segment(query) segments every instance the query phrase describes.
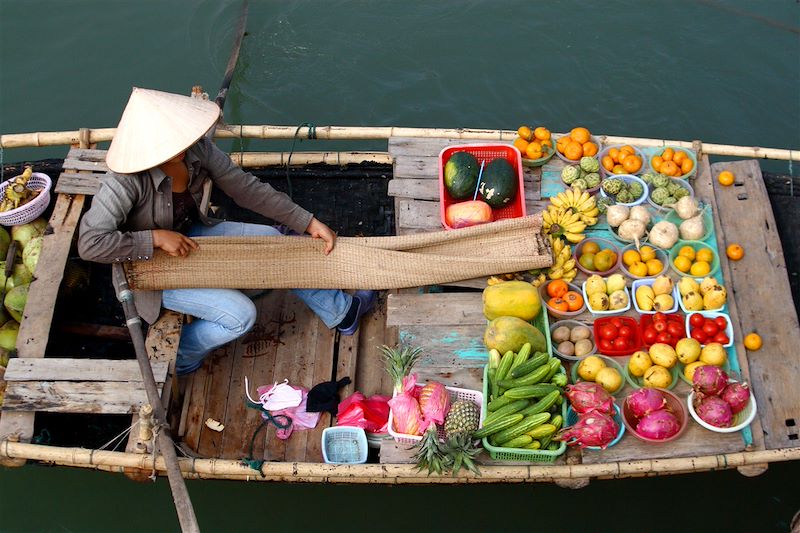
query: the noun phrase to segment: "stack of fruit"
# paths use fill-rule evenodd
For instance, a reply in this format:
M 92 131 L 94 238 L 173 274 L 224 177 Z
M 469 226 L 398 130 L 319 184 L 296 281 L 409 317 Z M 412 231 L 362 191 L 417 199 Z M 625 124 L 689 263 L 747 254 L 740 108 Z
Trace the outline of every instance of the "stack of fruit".
M 586 156 L 596 156 L 600 148 L 592 139 L 590 131 L 583 127 L 575 127 L 569 133 L 558 138 L 556 145 L 557 150 L 566 160 L 577 161 Z
M 588 299 L 588 306 L 592 312 L 598 312 L 624 310 L 630 305 L 625 279 L 621 274 L 614 274 L 606 279 L 598 275 L 591 275 L 584 283 L 584 291 Z
M 689 332 L 689 336 L 703 345 L 710 343 L 718 343 L 722 345 L 728 345 L 731 340 L 727 333 L 730 324 L 726 315 L 721 314 L 711 317 L 698 313 L 694 313 L 688 316 Z
M 585 237 L 583 233 L 587 226 L 593 226 L 598 222 L 599 211 L 596 205 L 595 198 L 583 190 L 572 187 L 550 198 L 550 202 L 543 214 L 544 231 L 553 238 L 562 236 L 568 241 L 572 243 L 580 242 Z
M 518 148 L 523 158 L 531 160 L 537 160 L 553 153 L 553 144 L 550 131 L 545 126 L 540 126 L 532 128 L 528 126 L 524 125 L 519 127 L 517 131 L 518 137 L 513 141 L 513 145 Z
M 670 388 L 673 382 L 672 370 L 678 362 L 678 356 L 675 348 L 667 344 L 661 343 L 655 343 L 647 351 L 641 350 L 633 353 L 627 364 L 627 371 L 633 377 L 642 379 L 633 381 L 646 388 Z
M 553 257 L 553 264 L 549 269 L 546 276 L 552 280 L 561 279 L 568 283 L 572 281 L 577 276 L 577 271 L 575 259 L 573 258 L 570 246 L 566 245 L 561 238 L 555 238 L 552 243 Z
M 580 159 L 579 165 L 568 165 L 563 168 L 561 172 L 561 178 L 564 183 L 572 187 L 583 190 L 594 189 L 600 185 L 601 177 L 599 173 L 599 163 L 597 159 L 593 157 L 585 156 Z
M 683 197 L 691 195 L 691 192 L 685 187 L 665 174 L 659 173 L 647 173 L 641 176 L 642 180 L 647 183 L 650 189 L 650 201 L 659 206 L 670 206 L 674 204 Z
M 595 355 L 589 355 L 578 363 L 577 372 L 577 376 L 582 380 L 599 384 L 609 393 L 613 394 L 619 391 L 623 385 L 623 379 L 618 369 L 608 364 L 601 356 Z
M 677 309 L 676 303 L 673 294 L 674 285 L 672 279 L 665 275 L 661 275 L 656 278 L 650 284 L 649 280 L 638 280 L 633 284 L 638 284 L 635 293 L 635 298 L 637 310 L 641 312 L 668 312 L 674 308 Z
M 683 320 L 680 314 L 674 313 L 665 313 L 657 312 L 652 315 L 642 315 L 640 322 L 640 326 L 643 344 L 648 347 L 656 343 L 662 343 L 675 347 L 680 340 L 687 337 Z
M 719 310 L 725 306 L 727 298 L 727 290 L 713 277 L 705 277 L 699 284 L 694 278 L 684 276 L 678 281 L 678 287 L 681 298 L 681 305 L 685 311 Z
M 694 162 L 687 152 L 679 149 L 677 150 L 667 147 L 662 153 L 651 158 L 650 164 L 655 172 L 674 177 L 683 176 L 690 173 L 694 168 Z
M 665 268 L 664 264 L 657 256 L 656 250 L 650 246 L 644 245 L 638 249 L 632 248 L 625 251 L 622 258 L 624 264 L 627 270 L 632 276 L 642 278 L 649 276 L 654 276 L 660 274 Z
M 715 255 L 711 248 L 705 247 L 701 247 L 697 250 L 693 247 L 689 245 L 684 245 L 679 250 L 676 257 L 673 260 L 673 265 L 680 273 L 688 273 L 694 277 L 700 277 L 707 276 L 710 272 Z
M 611 174 L 635 174 L 642 169 L 643 161 L 641 156 L 637 154 L 633 147 L 629 145 L 625 145 L 620 147 L 611 147 L 602 158 L 601 163 L 604 169 Z
M 552 342 L 556 345 L 555 349 L 559 354 L 569 357 L 582 357 L 592 352 L 595 347 L 593 342 L 591 329 L 584 325 L 575 325 L 571 327 L 570 320 L 557 327 L 552 331 L 551 336 Z
M 616 265 L 618 258 L 616 249 L 610 246 L 602 247 L 600 242 L 604 243 L 606 241 L 600 241 L 590 240 L 584 242 L 580 247 L 578 262 L 586 271 L 602 273 L 606 273 Z
M 644 188 L 640 182 L 630 178 L 626 181 L 618 177 L 604 179 L 601 184 L 601 188 L 608 197 L 613 197 L 616 202 L 622 204 L 631 204 L 636 202 L 642 198 L 645 192 Z
M 709 343 L 703 347 L 695 338 L 687 338 L 680 341 L 676 347 L 681 362 L 684 366 L 683 371 L 683 376 L 689 383 L 693 382 L 694 374 L 697 369 L 702 366 L 712 366 L 722 368 L 727 364 L 727 353 L 724 347 L 719 343 Z
M 584 305 L 584 301 L 582 295 L 578 292 L 571 289 L 567 282 L 562 279 L 557 279 L 549 282 L 544 289 L 549 297 L 547 304 L 551 311 L 558 313 L 576 312 L 582 309 Z

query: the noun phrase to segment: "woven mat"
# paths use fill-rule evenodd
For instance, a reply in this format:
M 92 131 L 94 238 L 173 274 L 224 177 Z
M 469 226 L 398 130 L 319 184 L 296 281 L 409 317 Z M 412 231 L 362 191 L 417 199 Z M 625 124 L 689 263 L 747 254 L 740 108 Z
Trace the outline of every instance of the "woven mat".
M 185 258 L 174 258 L 158 250 L 151 260 L 125 264 L 130 288 L 141 290 L 184 288 L 307 288 L 384 289 L 414 287 L 459 281 L 488 275 L 548 267 L 552 262 L 549 246 L 543 236 L 541 214 L 522 218 L 505 220 L 456 230 L 388 237 L 342 237 L 337 239 L 334 251 L 329 256 L 324 256 L 322 241 L 303 237 L 214 237 L 196 238 L 200 248 Z

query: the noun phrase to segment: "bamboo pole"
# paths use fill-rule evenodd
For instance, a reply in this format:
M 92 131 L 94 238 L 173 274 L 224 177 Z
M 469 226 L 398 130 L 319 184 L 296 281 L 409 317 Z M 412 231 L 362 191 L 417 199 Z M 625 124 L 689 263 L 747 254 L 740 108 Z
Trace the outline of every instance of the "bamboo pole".
M 516 136 L 516 132 L 509 130 L 461 128 L 419 128 L 386 126 L 382 127 L 319 126 L 313 129 L 315 139 L 336 140 L 385 140 L 391 137 L 403 137 L 502 140 L 511 142 Z M 309 128 L 292 126 L 264 125 L 222 125 L 217 128 L 215 138 L 224 138 L 292 139 L 296 135 L 304 139 L 309 137 Z M 788 149 L 753 147 L 708 143 L 703 143 L 703 151 L 710 155 L 765 159 L 800 161 L 800 148 Z M 79 130 L 59 132 L 40 132 L 17 134 L 5 134 L 0 136 L 0 147 L 5 148 L 31 147 L 76 144 L 79 140 Z M 691 148 L 694 141 L 657 139 L 602 135 L 597 135 L 604 144 L 634 144 L 640 146 L 671 146 Z M 89 141 L 93 143 L 111 141 L 115 132 L 115 128 L 89 129 Z
M 357 164 L 366 162 L 389 165 L 393 163 L 393 157 L 388 152 L 361 152 L 357 151 L 347 152 L 332 152 L 327 152 L 269 152 L 232 152 L 230 156 L 234 163 L 244 168 L 249 167 L 296 165 L 320 164 L 337 165 Z
M 481 467 L 481 479 L 468 474 L 457 477 L 422 477 L 414 464 L 380 464 L 334 465 L 319 463 L 267 462 L 260 471 L 264 476 L 235 460 L 182 458 L 178 460 L 182 474 L 197 474 L 217 479 L 225 479 L 229 476 L 270 481 L 322 481 L 343 482 L 418 483 L 457 483 L 489 481 L 502 482 L 550 481 L 559 479 L 621 477 L 697 472 L 740 467 L 749 465 L 800 460 L 800 448 L 790 448 L 692 457 L 640 460 L 598 464 L 552 465 L 485 465 Z M 166 472 L 166 463 L 162 457 L 157 458 L 154 466 L 152 455 L 79 448 L 66 448 L 5 441 L 0 442 L 0 456 L 54 463 L 68 466 L 105 467 L 151 470 Z

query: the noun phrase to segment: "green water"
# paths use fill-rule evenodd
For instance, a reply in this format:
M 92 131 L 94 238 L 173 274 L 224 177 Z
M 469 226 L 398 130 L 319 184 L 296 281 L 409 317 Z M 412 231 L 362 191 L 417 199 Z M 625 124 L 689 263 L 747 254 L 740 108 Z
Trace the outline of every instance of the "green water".
M 447 1 L 433 2 L 251 1 L 247 35 L 225 114 L 229 123 L 465 127 L 514 129 L 522 123 L 543 124 L 558 132 L 582 124 L 596 133 L 800 149 L 800 7 L 795 0 L 675 1 Z M 189 490 L 205 531 L 413 530 L 454 529 L 482 531 L 522 526 L 585 530 L 705 530 L 786 531 L 792 515 L 800 508 L 800 463 L 774 464 L 764 476 L 749 480 L 735 472 L 617 481 L 595 481 L 580 492 L 544 485 L 382 487 L 189 482 Z M 0 133 L 115 127 L 133 85 L 182 93 L 198 83 L 214 96 L 224 73 L 240 5 L 239 1 L 0 0 Z M 161 531 L 178 529 L 166 481 L 142 485 L 108 474 L 33 466 L 0 472 L 0 531 Z M 5 162 L 65 156 L 65 148 L 7 149 L 0 154 Z M 385 142 L 303 144 L 302 149 L 385 149 Z M 289 149 L 289 141 L 249 141 L 248 149 Z M 796 174 L 798 170 L 780 162 L 765 164 L 765 169 Z

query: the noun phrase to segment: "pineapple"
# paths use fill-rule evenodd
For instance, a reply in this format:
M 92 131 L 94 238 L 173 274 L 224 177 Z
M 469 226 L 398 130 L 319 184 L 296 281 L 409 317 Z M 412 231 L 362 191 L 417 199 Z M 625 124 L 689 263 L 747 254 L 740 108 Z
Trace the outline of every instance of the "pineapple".
M 385 345 L 380 348 L 382 352 L 387 371 L 393 380 L 394 387 L 394 391 L 398 392 L 402 390 L 402 381 L 404 377 L 408 376 L 414 365 L 422 354 L 422 348 L 412 348 L 408 346 L 397 347 L 391 348 Z
M 481 452 L 482 446 L 476 445 L 470 434 L 460 433 L 453 436 L 449 437 L 443 448 L 446 455 L 446 468 L 450 471 L 452 476 L 456 476 L 459 472 L 462 466 L 466 468 L 471 472 L 479 476 L 481 475 L 479 469 L 474 461 L 475 457 Z
M 418 450 L 413 457 L 420 472 L 427 468 L 429 475 L 434 472 L 440 475 L 447 469 L 448 460 L 448 456 L 439 441 L 437 429 L 435 424 L 430 424 L 428 428 L 423 435 L 422 440 L 413 446 Z
M 471 438 L 472 434 L 478 429 L 480 416 L 479 410 L 476 404 L 471 401 L 465 400 L 457 400 L 451 407 L 447 415 L 445 422 L 445 432 L 448 438 L 466 435 Z

